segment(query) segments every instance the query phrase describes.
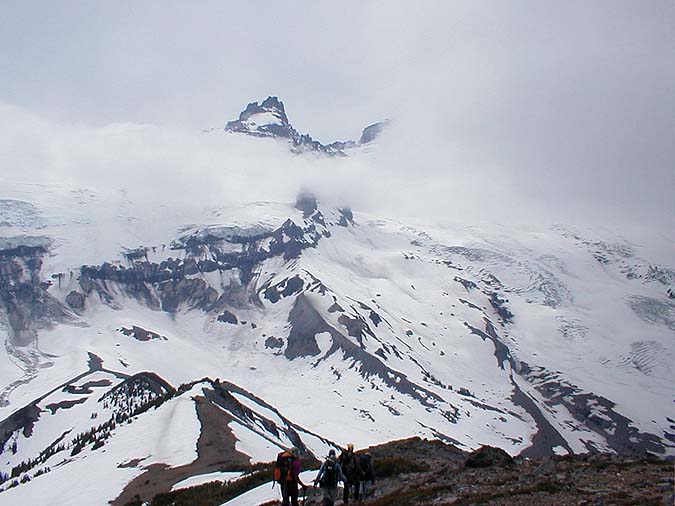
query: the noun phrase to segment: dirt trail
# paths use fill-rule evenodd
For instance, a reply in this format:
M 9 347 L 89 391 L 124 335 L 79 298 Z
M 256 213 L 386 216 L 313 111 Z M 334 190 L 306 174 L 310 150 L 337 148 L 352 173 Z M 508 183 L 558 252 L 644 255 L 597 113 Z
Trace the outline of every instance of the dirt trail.
M 173 485 L 191 476 L 219 471 L 224 468 L 237 467 L 243 467 L 249 464 L 249 460 L 247 456 L 237 451 L 235 447 L 237 441 L 227 426 L 234 419 L 203 397 L 195 397 L 196 408 L 201 427 L 201 431 L 197 446 L 198 459 L 189 464 L 173 468 L 160 464 L 154 464 L 147 467 L 145 472 L 130 482 L 116 499 L 109 502 L 114 506 L 123 506 L 138 497 L 142 501 L 150 501 L 156 494 L 169 492 Z

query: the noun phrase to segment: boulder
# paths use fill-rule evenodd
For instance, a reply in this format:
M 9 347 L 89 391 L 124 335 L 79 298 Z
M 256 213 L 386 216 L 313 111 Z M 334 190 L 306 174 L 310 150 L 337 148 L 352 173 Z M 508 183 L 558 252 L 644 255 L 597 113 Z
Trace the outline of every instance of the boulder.
M 237 324 L 238 320 L 236 316 L 231 312 L 227 310 L 224 310 L 222 314 L 218 316 L 217 320 L 220 322 L 228 323 L 233 324 Z
M 488 446 L 483 446 L 470 454 L 465 461 L 465 467 L 475 468 L 497 466 L 509 466 L 513 464 L 513 460 L 511 456 L 503 450 L 499 448 Z
M 73 290 L 66 297 L 66 302 L 72 309 L 77 310 L 83 310 L 85 301 L 85 296 L 77 291 Z

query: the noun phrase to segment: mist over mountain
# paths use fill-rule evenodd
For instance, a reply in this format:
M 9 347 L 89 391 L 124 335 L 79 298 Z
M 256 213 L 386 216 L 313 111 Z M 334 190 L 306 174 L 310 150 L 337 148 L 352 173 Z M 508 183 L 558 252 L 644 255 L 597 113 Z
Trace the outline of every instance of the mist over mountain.
M 19 173 L 6 182 L 0 206 L 0 311 L 5 339 L 0 396 L 3 496 L 28 504 L 38 496 L 126 505 L 139 491 L 147 500 L 197 475 L 271 461 L 281 449 L 296 445 L 312 460 L 349 440 L 361 447 L 413 436 L 438 439 L 468 452 L 487 444 L 526 458 L 604 451 L 621 455 L 673 455 L 675 444 L 671 419 L 675 270 L 657 237 L 644 245 L 603 228 L 568 225 L 451 224 L 441 216 L 422 223 L 366 212 L 324 185 L 361 172 L 365 181 L 390 126 L 372 128 L 365 141 L 324 145 L 293 129 L 279 98 L 250 103 L 227 127 L 186 138 L 150 127 L 113 127 L 65 131 L 55 145 L 66 153 L 59 175 L 32 171 L 27 181 Z M 91 485 L 72 494 L 57 486 L 75 473 L 87 475 Z M 26 152 L 15 136 L 16 157 L 58 158 L 54 153 Z M 212 173 L 209 158 L 216 153 L 230 170 Z M 284 201 L 253 200 L 253 196 L 291 195 Z M 171 158 L 186 147 L 202 156 Z M 50 124 L 31 120 L 36 135 Z M 187 164 L 175 173 L 166 172 L 168 164 Z M 86 160 L 99 166 L 95 174 L 88 173 Z M 255 173 L 260 184 L 248 190 Z M 111 154 L 131 144 L 117 159 Z M 60 177 L 72 166 L 72 179 Z M 152 479 L 154 489 L 138 485 Z
M 298 6 L 201 4 L 55 5 L 41 2 L 6 5 L 0 28 L 0 211 L 0 494 L 0 504 L 156 506 L 213 494 L 209 504 L 264 504 L 278 497 L 268 483 L 269 465 L 283 448 L 298 447 L 310 481 L 328 451 L 352 444 L 375 453 L 385 476 L 373 504 L 504 500 L 503 504 L 588 500 L 656 503 L 663 498 L 665 461 L 675 456 L 675 418 L 672 413 L 675 354 L 675 263 L 672 250 L 674 69 L 669 58 L 674 38 L 672 6 L 618 2 L 507 5 L 501 2 L 414 6 L 400 1 Z M 476 472 L 466 463 L 484 453 L 501 458 L 498 467 Z M 612 496 L 602 480 L 623 489 Z

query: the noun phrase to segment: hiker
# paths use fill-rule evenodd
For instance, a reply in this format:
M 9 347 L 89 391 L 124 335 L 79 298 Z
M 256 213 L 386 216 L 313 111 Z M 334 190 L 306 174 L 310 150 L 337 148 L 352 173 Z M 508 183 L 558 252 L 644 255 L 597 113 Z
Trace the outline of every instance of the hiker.
M 364 500 L 368 495 L 369 489 L 375 482 L 375 478 L 374 459 L 370 453 L 366 453 L 358 456 L 360 466 L 363 472 L 363 475 L 361 483 L 361 496 Z
M 280 484 L 282 496 L 282 506 L 299 506 L 298 497 L 298 484 L 302 487 L 304 493 L 308 487 L 302 482 L 300 477 L 301 469 L 301 463 L 299 459 L 299 450 L 294 447 L 290 451 L 286 451 L 279 454 L 274 468 L 274 480 Z
M 347 480 L 344 484 L 343 501 L 345 505 L 349 503 L 350 488 L 354 488 L 354 497 L 357 502 L 360 498 L 360 482 L 363 476 L 363 472 L 360 466 L 359 460 L 354 453 L 354 447 L 353 443 L 349 443 L 347 449 L 342 451 L 339 461 Z
M 319 485 L 323 495 L 323 506 L 333 506 L 337 495 L 337 488 L 338 480 L 346 483 L 347 479 L 343 473 L 341 466 L 336 460 L 336 453 L 334 449 L 331 449 L 326 460 L 322 464 L 314 482 L 314 486 Z

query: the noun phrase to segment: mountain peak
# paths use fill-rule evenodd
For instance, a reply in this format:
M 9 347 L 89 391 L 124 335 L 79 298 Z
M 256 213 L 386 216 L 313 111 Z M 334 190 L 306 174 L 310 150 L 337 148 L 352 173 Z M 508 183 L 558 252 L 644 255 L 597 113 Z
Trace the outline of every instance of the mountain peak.
M 347 156 L 346 151 L 355 147 L 372 142 L 381 132 L 387 122 L 381 122 L 370 125 L 364 129 L 358 143 L 352 140 L 342 141 L 336 141 L 329 144 L 323 144 L 315 140 L 308 134 L 300 134 L 291 124 L 287 116 L 283 102 L 277 96 L 269 96 L 260 103 L 252 101 L 240 114 L 237 120 L 229 121 L 224 128 L 229 132 L 242 133 L 258 137 L 271 137 L 288 141 L 291 145 L 291 151 L 298 153 L 310 151 L 325 154 L 331 156 Z
M 283 114 L 285 114 L 285 110 L 284 105 L 276 96 L 269 96 L 262 102 L 261 106 L 262 108 L 278 110 Z
M 284 104 L 276 96 L 268 96 L 262 103 L 252 102 L 248 104 L 245 110 L 240 113 L 238 121 L 255 121 L 255 119 L 274 122 L 288 125 L 288 119 L 285 112 Z M 269 116 L 263 117 L 256 116 L 267 113 Z M 234 122 L 229 122 L 228 125 L 231 123 L 236 123 Z M 259 124 L 267 124 L 262 122 Z
M 227 123 L 225 129 L 229 131 L 246 133 L 259 136 L 271 136 L 292 137 L 291 127 L 288 120 L 283 103 L 276 97 L 270 96 L 261 103 L 255 102 L 251 102 L 247 106 L 240 114 L 238 119 Z

